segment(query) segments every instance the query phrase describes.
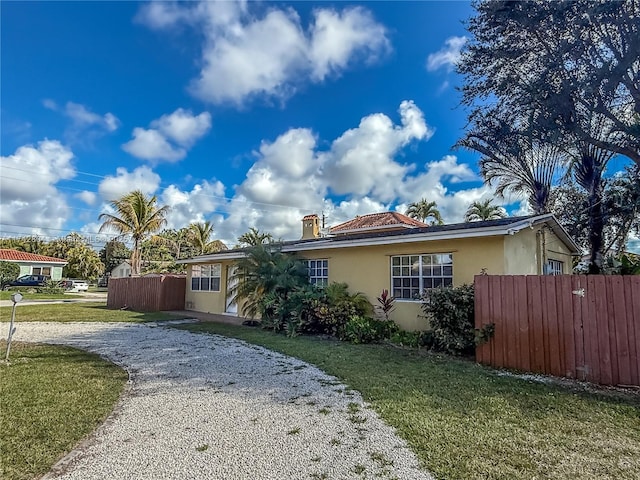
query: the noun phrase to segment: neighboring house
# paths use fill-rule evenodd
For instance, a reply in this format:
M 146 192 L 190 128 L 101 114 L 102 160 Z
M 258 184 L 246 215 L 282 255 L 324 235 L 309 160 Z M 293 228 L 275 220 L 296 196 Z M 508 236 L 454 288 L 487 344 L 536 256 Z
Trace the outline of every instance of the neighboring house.
M 62 271 L 67 262 L 63 259 L 8 249 L 0 249 L 0 260 L 18 264 L 20 268 L 20 274 L 17 276 L 30 275 L 43 275 L 54 281 L 62 280 Z
M 125 261 L 120 264 L 113 269 L 110 274 L 108 278 L 121 278 L 130 277 L 132 268 L 129 262 Z
M 579 248 L 551 214 L 436 226 L 430 226 L 395 212 L 361 216 L 330 229 L 327 236 L 321 236 L 320 219 L 315 215 L 304 216 L 302 240 L 283 242 L 281 251 L 294 253 L 307 260 L 311 283 L 347 282 L 350 292 L 363 292 L 373 304 L 383 289 L 388 289 L 396 299 L 396 308 L 391 317 L 405 330 L 420 330 L 428 327 L 428 323 L 422 315 L 419 296 L 426 289 L 441 286 L 454 286 L 473 282 L 474 276 L 484 272 L 488 274 L 524 275 L 533 274 L 569 274 L 572 270 L 572 256 L 579 254 Z M 237 306 L 228 304 L 227 295 L 229 274 L 236 260 L 244 255 L 244 249 L 235 249 L 179 261 L 188 265 L 185 307 L 195 311 L 214 313 L 235 313 Z

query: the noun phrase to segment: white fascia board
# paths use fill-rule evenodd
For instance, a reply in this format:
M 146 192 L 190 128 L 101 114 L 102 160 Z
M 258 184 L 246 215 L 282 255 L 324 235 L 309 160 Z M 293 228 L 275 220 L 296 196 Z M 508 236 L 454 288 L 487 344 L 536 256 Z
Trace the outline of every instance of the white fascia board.
M 200 256 L 187 259 L 177 260 L 176 263 L 179 264 L 195 264 L 210 263 L 214 261 L 229 260 L 236 260 L 244 257 L 244 252 L 240 251 L 234 252 L 219 253 L 213 254 Z
M 283 252 L 292 252 L 353 247 L 398 244 L 400 244 L 446 240 L 504 235 L 508 234 L 505 226 L 469 230 L 465 229 L 439 232 L 434 232 L 412 235 L 403 235 L 388 237 L 381 237 L 373 239 L 368 238 L 364 239 L 347 240 L 334 242 L 326 241 L 319 241 L 306 244 L 285 246 L 282 249 Z

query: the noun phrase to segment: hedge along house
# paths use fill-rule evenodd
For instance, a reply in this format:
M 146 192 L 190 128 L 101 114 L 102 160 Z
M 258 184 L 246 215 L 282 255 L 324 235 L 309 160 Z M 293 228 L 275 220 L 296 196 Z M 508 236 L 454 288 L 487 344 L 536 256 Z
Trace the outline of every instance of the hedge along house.
M 29 275 L 43 275 L 54 281 L 61 280 L 63 268 L 67 263 L 64 259 L 29 253 L 10 249 L 0 249 L 0 261 L 4 261 L 18 264 L 20 268 L 20 272 L 18 276 Z
M 420 298 L 423 290 L 441 286 L 455 286 L 473 282 L 474 276 L 481 273 L 518 275 L 553 274 L 569 274 L 572 270 L 572 256 L 579 254 L 579 248 L 551 214 L 436 226 L 429 226 L 394 211 L 357 217 L 324 232 L 316 215 L 304 216 L 302 239 L 281 243 L 282 251 L 294 254 L 308 262 L 310 282 L 321 285 L 333 282 L 346 282 L 351 292 L 363 292 L 374 305 L 383 289 L 388 289 L 396 299 L 396 307 L 391 316 L 405 330 L 422 330 L 428 328 L 428 321 L 422 316 Z M 179 261 L 188 265 L 188 272 L 185 308 L 200 312 L 237 314 L 237 306 L 229 303 L 227 297 L 230 276 L 236 260 L 244 256 L 244 249 L 235 249 Z

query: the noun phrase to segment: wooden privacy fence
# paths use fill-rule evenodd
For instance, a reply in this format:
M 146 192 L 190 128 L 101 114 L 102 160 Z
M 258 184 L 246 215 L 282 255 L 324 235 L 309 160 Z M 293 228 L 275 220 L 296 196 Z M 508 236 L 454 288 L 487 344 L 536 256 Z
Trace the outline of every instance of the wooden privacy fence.
M 476 361 L 488 365 L 567 377 L 607 385 L 640 385 L 640 276 L 569 276 L 491 276 L 481 275 L 475 277 L 475 327 L 495 323 L 495 334 L 488 342 L 476 348 Z
M 152 276 L 120 278 L 110 279 L 108 285 L 107 307 L 113 309 L 126 307 L 131 310 L 144 311 L 183 310 L 185 305 L 186 277 L 174 275 L 159 275 Z

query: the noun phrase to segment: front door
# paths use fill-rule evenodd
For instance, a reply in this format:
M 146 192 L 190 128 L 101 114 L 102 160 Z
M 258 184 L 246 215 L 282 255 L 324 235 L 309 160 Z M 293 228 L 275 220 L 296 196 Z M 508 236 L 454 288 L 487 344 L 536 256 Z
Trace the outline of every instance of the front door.
M 227 288 L 227 295 L 237 284 L 237 278 L 234 278 L 235 266 L 229 265 L 226 270 Z M 235 315 L 237 315 L 237 304 L 228 298 L 227 298 L 226 302 L 226 306 L 225 313 Z

